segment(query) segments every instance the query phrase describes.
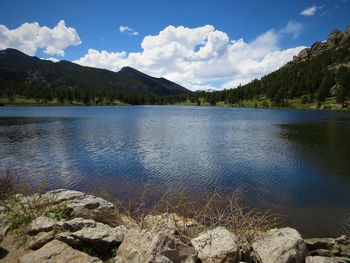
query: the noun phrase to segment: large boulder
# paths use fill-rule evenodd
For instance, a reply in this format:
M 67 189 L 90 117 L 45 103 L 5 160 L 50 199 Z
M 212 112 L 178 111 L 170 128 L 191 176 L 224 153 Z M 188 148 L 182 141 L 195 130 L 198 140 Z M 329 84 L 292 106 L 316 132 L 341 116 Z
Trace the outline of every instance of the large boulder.
M 116 246 L 120 244 L 123 240 L 124 236 L 124 228 L 120 227 L 113 228 L 105 224 L 99 223 L 98 222 L 93 225 L 84 227 L 78 231 L 72 232 L 66 232 L 59 234 L 56 238 L 67 243 L 73 242 L 73 244 L 86 243 L 98 245 Z
M 72 246 L 77 247 L 83 244 L 94 244 L 96 245 L 113 247 L 118 245 L 122 242 L 126 228 L 121 226 L 113 227 L 90 219 L 76 218 L 69 220 L 59 221 L 43 216 L 34 219 L 28 228 L 28 239 L 27 244 L 29 249 L 38 249 L 53 239 L 57 239 L 66 243 Z
M 239 249 L 237 245 L 238 241 L 236 236 L 225 228 L 221 227 L 218 227 L 213 230 L 208 231 L 203 233 L 198 237 L 191 240 L 191 243 L 198 254 L 198 258 L 204 263 L 237 262 L 239 258 Z
M 131 262 L 135 263 L 150 262 L 169 262 L 180 263 L 180 255 L 174 239 L 170 236 L 163 232 L 158 232 L 158 233 L 145 230 L 140 230 L 134 229 L 127 232 L 121 245 L 119 246 L 117 255 L 115 259 L 117 263 Z
M 152 215 L 147 215 L 144 219 L 143 224 L 143 228 L 147 229 L 154 232 L 162 231 L 170 235 L 177 234 L 179 230 L 183 230 L 191 228 L 198 226 L 198 222 L 195 221 L 187 218 L 182 217 L 175 213 L 162 213 L 164 214 Z
M 305 258 L 308 254 L 307 248 L 301 236 L 295 229 L 289 228 L 283 228 L 279 229 L 271 229 L 258 240 L 252 243 L 252 247 L 253 251 L 252 256 L 256 258 L 259 262 L 266 263 L 284 263 L 291 262 L 300 263 L 304 262 Z
M 94 219 L 95 221 L 110 225 L 111 226 L 116 226 L 120 224 L 120 214 L 118 210 L 112 203 L 101 198 L 78 191 L 62 189 L 57 189 L 59 190 L 50 191 L 44 194 L 43 197 L 47 198 L 56 204 L 63 203 L 66 205 L 71 217 L 79 217 L 87 219 Z
M 53 240 L 38 250 L 29 253 L 19 258 L 18 263 L 31 263 L 35 262 L 46 263 L 60 263 L 64 262 L 69 263 L 103 263 L 100 259 L 90 256 L 87 254 L 72 248 L 66 244 L 62 242 L 57 240 Z

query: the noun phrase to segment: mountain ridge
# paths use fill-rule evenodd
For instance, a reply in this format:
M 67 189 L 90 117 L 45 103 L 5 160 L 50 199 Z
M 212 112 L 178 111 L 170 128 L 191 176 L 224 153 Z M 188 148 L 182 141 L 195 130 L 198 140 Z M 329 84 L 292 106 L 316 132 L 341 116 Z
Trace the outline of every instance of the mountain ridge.
M 92 96 L 112 96 L 124 98 L 126 96 L 165 96 L 191 93 L 191 91 L 175 83 L 163 78 L 155 78 L 130 67 L 126 68 L 135 73 L 129 74 L 125 68 L 118 72 L 98 68 L 83 66 L 69 61 L 63 60 L 57 62 L 53 62 L 49 60 L 44 60 L 34 56 L 29 56 L 18 50 L 9 48 L 0 51 L 0 97 L 13 93 L 13 96 L 18 96 L 35 97 L 51 99 L 53 97 L 59 97 L 63 90 L 67 93 L 80 93 L 81 97 L 87 92 Z M 44 91 L 45 95 L 41 97 L 39 90 Z

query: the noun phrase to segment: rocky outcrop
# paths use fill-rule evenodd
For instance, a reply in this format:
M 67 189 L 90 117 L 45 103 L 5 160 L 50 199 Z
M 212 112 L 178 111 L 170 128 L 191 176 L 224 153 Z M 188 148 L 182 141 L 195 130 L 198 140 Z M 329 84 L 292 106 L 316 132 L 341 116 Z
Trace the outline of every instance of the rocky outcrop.
M 18 261 L 20 263 L 31 263 L 35 262 L 42 263 L 60 263 L 64 262 L 77 263 L 103 263 L 100 259 L 91 256 L 78 250 L 72 248 L 66 244 L 58 240 L 54 240 L 44 246 L 40 249 L 36 251 L 31 252 L 21 257 Z
M 332 47 L 334 47 L 340 45 L 341 40 L 342 41 L 344 34 L 346 34 L 346 32 L 344 32 L 344 33 L 337 29 L 333 30 L 333 32 L 332 30 L 327 39 L 327 46 Z
M 348 45 L 350 45 L 350 26 L 348 26 L 345 31 L 346 32 L 340 32 L 342 31 L 336 29 L 331 32 L 328 37 L 326 41 L 322 42 L 315 42 L 310 48 L 306 48 L 300 51 L 298 55 L 293 57 L 293 59 L 292 63 L 305 61 L 311 58 L 315 57 L 319 55 L 325 51 L 330 49 Z
M 305 259 L 308 254 L 308 249 L 301 236 L 295 229 L 289 228 L 282 228 L 280 229 L 272 229 L 267 232 L 262 238 L 256 241 L 252 245 L 253 251 L 253 255 L 258 262 L 267 263 L 279 263 L 290 262 L 303 263 Z
M 191 243 L 198 254 L 198 258 L 204 263 L 215 263 L 234 262 L 238 262 L 239 256 L 238 238 L 232 233 L 226 229 L 222 227 L 218 227 L 213 230 L 208 231 L 195 238 L 191 240 Z

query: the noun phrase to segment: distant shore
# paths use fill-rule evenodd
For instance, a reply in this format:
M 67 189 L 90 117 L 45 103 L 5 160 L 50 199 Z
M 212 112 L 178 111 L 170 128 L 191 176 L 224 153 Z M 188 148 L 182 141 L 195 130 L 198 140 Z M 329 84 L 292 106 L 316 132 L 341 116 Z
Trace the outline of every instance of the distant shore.
M 300 99 L 291 99 L 287 101 L 285 106 L 274 106 L 268 98 L 263 97 L 260 99 L 244 100 L 239 103 L 231 104 L 225 103 L 224 101 L 220 101 L 214 104 L 211 104 L 204 100 L 200 100 L 200 102 L 192 102 L 188 100 L 180 103 L 166 104 L 144 104 L 138 105 L 173 106 L 202 106 L 225 107 L 249 108 L 272 109 L 289 109 L 312 110 L 321 110 L 344 111 L 350 111 L 350 101 L 343 104 L 336 103 L 335 98 L 331 97 L 327 98 L 324 102 L 321 103 L 313 101 L 313 102 L 302 103 Z M 130 104 L 120 101 L 115 101 L 111 103 L 90 103 L 86 104 L 81 102 L 72 101 L 74 102 L 59 102 L 55 100 L 51 101 L 46 101 L 30 99 L 16 99 L 10 102 L 6 99 L 0 97 L 0 107 L 33 106 L 131 106 L 134 104 Z

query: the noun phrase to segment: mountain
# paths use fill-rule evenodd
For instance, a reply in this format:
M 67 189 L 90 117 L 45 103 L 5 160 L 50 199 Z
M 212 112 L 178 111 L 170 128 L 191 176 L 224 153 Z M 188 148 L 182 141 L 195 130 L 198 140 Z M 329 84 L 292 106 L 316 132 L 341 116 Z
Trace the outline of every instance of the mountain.
M 131 67 L 123 67 L 119 72 L 119 74 L 138 80 L 143 83 L 152 88 L 155 92 L 159 94 L 166 93 L 166 95 L 170 94 L 174 95 L 175 94 L 187 93 L 190 91 L 185 88 L 179 85 L 164 78 L 158 78 L 152 77 L 141 72 Z
M 190 93 L 192 92 L 175 83 L 163 78 L 155 78 L 147 75 L 132 68 L 128 67 L 123 68 L 120 72 L 115 72 L 103 69 L 83 66 L 67 61 L 54 62 L 29 56 L 15 49 L 6 49 L 0 51 L 0 97 L 21 97 L 50 100 L 60 97 L 78 100 L 85 96 L 91 100 L 96 97 L 114 99 L 124 99 L 125 97 L 136 96 L 140 97 L 145 96 L 164 96 Z
M 337 30 L 333 30 L 329 35 L 326 41 L 314 43 L 311 47 L 303 50 L 290 62 L 279 69 L 263 77 L 259 80 L 254 80 L 246 85 L 240 86 L 234 89 L 217 92 L 212 93 L 207 99 L 212 101 L 213 105 L 217 101 L 224 101 L 229 104 L 244 105 L 245 102 L 253 103 L 252 105 L 265 107 L 272 106 L 284 107 L 313 108 L 311 107 L 326 108 L 331 104 L 330 108 L 350 108 L 350 26 L 348 26 L 344 32 Z

